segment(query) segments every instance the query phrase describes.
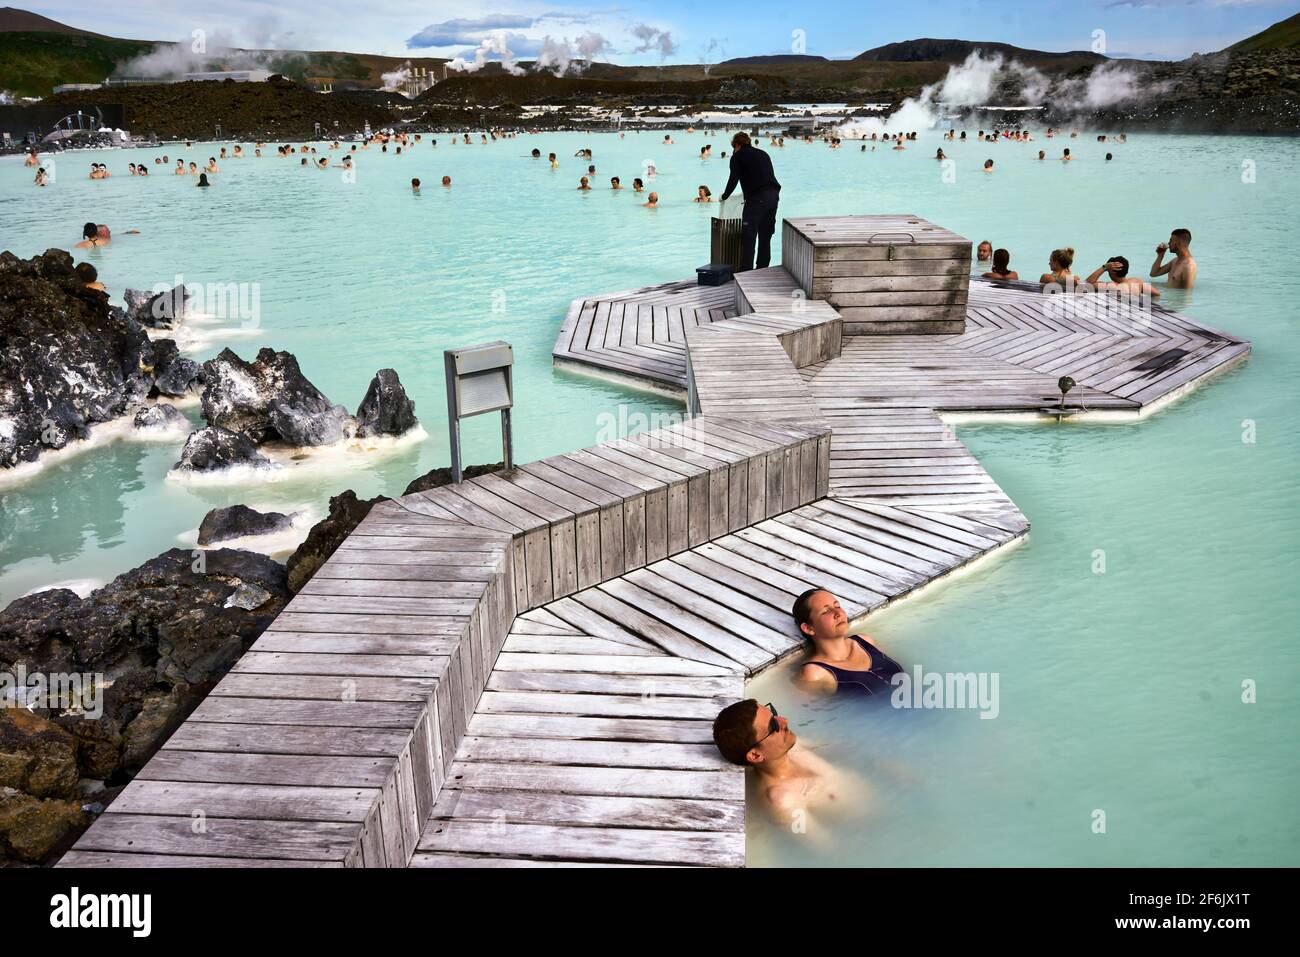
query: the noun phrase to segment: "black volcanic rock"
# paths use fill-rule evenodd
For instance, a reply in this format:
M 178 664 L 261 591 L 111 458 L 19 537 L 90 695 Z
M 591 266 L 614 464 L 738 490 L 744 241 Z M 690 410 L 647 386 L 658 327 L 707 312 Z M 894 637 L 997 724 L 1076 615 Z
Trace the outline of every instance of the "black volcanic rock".
M 252 442 L 241 434 L 223 428 L 211 426 L 190 434 L 182 450 L 180 458 L 172 468 L 182 471 L 199 472 L 210 472 L 238 465 L 269 467 L 273 464 L 258 451 Z
M 36 863 L 63 846 L 89 823 L 60 804 L 77 795 L 78 778 L 105 781 L 111 788 L 122 783 L 148 759 L 289 602 L 284 566 L 262 555 L 228 548 L 196 553 L 178 548 L 159 555 L 83 598 L 66 589 L 45 590 L 14 601 L 0 613 L 0 669 L 103 675 L 99 713 L 59 711 L 59 706 L 0 710 L 0 855 Z
M 123 297 L 127 304 L 127 316 L 143 326 L 154 328 L 172 328 L 178 320 L 187 314 L 190 294 L 186 287 L 182 284 L 165 291 L 156 293 L 128 288 L 124 290 Z
M 179 355 L 179 349 L 173 339 L 159 339 L 153 341 L 154 365 L 154 387 L 158 393 L 174 397 L 184 396 L 194 391 L 203 383 L 203 367 L 195 360 Z
M 203 365 L 205 384 L 202 396 L 203 415 L 209 424 L 240 433 L 254 443 L 282 441 L 295 446 L 317 446 L 337 442 L 355 433 L 355 422 L 343 407 L 334 404 L 303 375 L 292 353 L 263 348 L 252 363 L 246 362 L 228 348 Z
M 262 513 L 241 504 L 213 509 L 206 514 L 199 527 L 198 544 L 205 545 L 237 538 L 267 534 L 289 528 L 292 524 L 292 516 L 277 512 Z
M 0 469 L 36 460 L 44 450 L 62 448 L 71 440 L 87 437 L 90 425 L 120 416 L 149 393 L 153 380 L 153 348 L 142 328 L 119 309 L 110 308 L 106 294 L 86 288 L 75 276 L 72 257 L 65 251 L 54 249 L 25 261 L 8 252 L 0 253 Z
M 396 372 L 391 369 L 382 369 L 377 372 L 356 412 L 358 436 L 401 435 L 418 425 L 414 403 L 407 395 Z
M 185 429 L 189 429 L 189 420 L 174 406 L 164 403 L 143 406 L 136 411 L 132 421 L 135 429 L 156 431 Z

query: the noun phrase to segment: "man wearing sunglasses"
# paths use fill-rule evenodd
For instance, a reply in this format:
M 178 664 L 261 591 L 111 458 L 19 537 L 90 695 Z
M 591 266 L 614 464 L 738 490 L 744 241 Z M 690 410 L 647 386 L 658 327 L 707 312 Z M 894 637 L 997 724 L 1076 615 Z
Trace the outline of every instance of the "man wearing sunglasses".
M 713 734 L 715 743 L 724 757 L 733 763 L 752 768 L 757 778 L 758 792 L 776 817 L 800 833 L 812 833 L 812 813 L 819 809 L 829 809 L 846 803 L 848 782 L 827 762 L 804 747 L 797 746 L 797 739 L 788 722 L 771 703 L 762 706 L 754 699 L 746 699 L 728 706 L 714 719 Z

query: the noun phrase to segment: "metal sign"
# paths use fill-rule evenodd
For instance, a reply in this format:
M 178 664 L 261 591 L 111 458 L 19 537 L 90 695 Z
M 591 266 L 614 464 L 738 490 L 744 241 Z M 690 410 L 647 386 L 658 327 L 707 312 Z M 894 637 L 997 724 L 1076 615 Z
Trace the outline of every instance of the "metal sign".
M 444 352 L 453 481 L 459 483 L 462 479 L 460 420 L 471 416 L 499 411 L 502 418 L 503 459 L 506 469 L 512 468 L 512 447 L 511 408 L 513 404 L 513 385 L 512 380 L 513 350 L 508 342 L 497 341 Z

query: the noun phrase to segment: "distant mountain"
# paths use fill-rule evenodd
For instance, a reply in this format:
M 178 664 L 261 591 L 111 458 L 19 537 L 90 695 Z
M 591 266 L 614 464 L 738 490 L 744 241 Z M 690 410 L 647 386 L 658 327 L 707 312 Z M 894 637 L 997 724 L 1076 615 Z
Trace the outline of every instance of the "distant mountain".
M 912 62 L 961 62 L 976 50 L 1026 60 L 1084 59 L 1099 62 L 1107 59 L 1102 55 L 1086 51 L 1055 52 L 1032 50 L 998 42 L 985 42 L 950 39 L 922 38 L 893 43 L 868 50 L 855 57 L 855 61 Z
M 32 12 L 11 7 L 0 7 L 0 33 L 19 32 L 38 32 L 55 33 L 103 39 L 109 39 L 103 35 L 79 29 Z
M 1300 45 L 1300 12 L 1286 19 L 1274 24 L 1265 30 L 1228 47 L 1225 52 L 1241 53 L 1275 49 L 1294 48 Z
M 827 58 L 821 56 L 792 54 L 777 54 L 775 55 L 760 55 L 734 58 L 723 61 L 720 65 L 737 66 L 747 66 L 771 64 L 798 63 L 827 62 Z

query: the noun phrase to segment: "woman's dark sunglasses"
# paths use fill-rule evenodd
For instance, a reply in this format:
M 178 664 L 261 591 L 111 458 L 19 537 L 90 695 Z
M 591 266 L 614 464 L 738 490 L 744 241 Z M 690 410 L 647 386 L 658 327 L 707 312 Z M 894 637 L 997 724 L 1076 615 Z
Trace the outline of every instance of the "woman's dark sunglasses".
M 756 747 L 769 737 L 777 733 L 780 729 L 780 725 L 778 721 L 778 712 L 774 705 L 769 702 L 765 705 L 771 713 L 768 733 L 756 741 L 752 747 Z

